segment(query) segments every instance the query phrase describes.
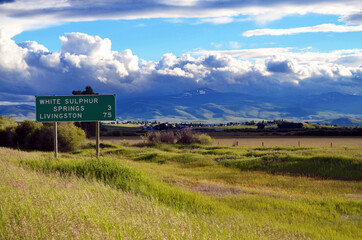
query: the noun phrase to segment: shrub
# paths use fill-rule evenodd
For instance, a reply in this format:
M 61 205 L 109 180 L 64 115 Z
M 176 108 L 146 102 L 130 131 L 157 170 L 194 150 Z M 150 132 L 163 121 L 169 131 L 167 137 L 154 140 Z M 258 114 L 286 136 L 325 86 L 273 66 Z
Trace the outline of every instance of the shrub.
M 178 133 L 178 139 L 177 143 L 182 144 L 190 144 L 195 143 L 195 140 L 192 130 L 193 129 L 187 128 L 179 132 Z
M 0 130 L 0 146 L 9 147 L 13 147 L 13 148 L 17 147 L 16 144 L 16 135 L 15 131 L 16 127 L 8 127 L 4 130 Z
M 16 142 L 18 146 L 23 148 L 30 149 L 34 149 L 36 138 L 35 140 L 33 136 L 35 132 L 43 126 L 41 123 L 39 123 L 32 121 L 28 120 L 24 120 L 23 122 L 18 125 L 15 131 L 16 133 Z
M 53 138 L 53 129 L 52 125 L 48 124 L 43 124 L 41 128 L 35 131 L 31 138 L 34 142 L 34 145 L 32 149 L 34 149 L 44 151 L 50 151 L 54 149 Z
M 5 130 L 8 128 L 16 127 L 17 125 L 17 124 L 13 118 L 12 117 L 8 117 L 1 115 L 0 116 L 0 131 Z
M 174 133 L 176 132 L 170 131 L 153 131 L 147 132 L 147 133 L 143 139 L 149 143 L 165 143 L 172 144 L 176 143 L 181 144 L 193 144 L 197 143 L 200 144 L 209 145 L 213 143 L 213 140 L 209 135 L 205 134 L 198 135 L 193 133 L 192 129 L 187 128 L 181 131 Z
M 152 131 L 153 132 L 147 132 L 145 136 L 144 135 L 143 139 L 151 143 L 156 143 L 160 142 L 159 133 L 160 132 L 156 132 Z
M 4 146 L 9 147 L 30 149 L 35 150 L 50 151 L 54 148 L 53 141 L 53 128 L 52 124 L 43 124 L 28 120 L 25 120 L 20 124 L 16 127 L 8 127 L 4 130 L 0 130 L 0 146 Z M 58 143 L 59 151 L 66 152 L 73 151 L 79 148 L 83 143 L 85 139 L 85 134 L 83 130 L 75 126 L 71 123 L 59 123 L 58 126 Z
M 166 143 L 173 144 L 176 142 L 176 137 L 173 131 L 168 131 L 164 132 L 161 132 L 160 136 L 160 140 L 162 143 Z
M 160 132 L 156 131 L 151 131 L 153 132 L 147 132 L 145 139 L 146 140 L 151 143 L 167 143 L 172 144 L 176 142 L 177 138 L 173 131 Z
M 79 149 L 84 142 L 85 138 L 85 133 L 82 129 L 75 126 L 71 123 L 60 123 L 62 124 L 58 124 L 58 146 L 60 151 L 65 152 L 75 151 L 75 150 Z
M 210 145 L 214 142 L 212 138 L 209 135 L 205 134 L 200 134 L 202 135 L 198 135 L 196 138 L 197 143 L 204 145 Z

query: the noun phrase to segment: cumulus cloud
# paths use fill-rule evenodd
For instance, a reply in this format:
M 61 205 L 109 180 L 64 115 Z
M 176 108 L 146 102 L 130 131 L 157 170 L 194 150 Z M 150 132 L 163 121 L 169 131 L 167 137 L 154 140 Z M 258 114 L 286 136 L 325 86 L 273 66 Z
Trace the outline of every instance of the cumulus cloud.
M 351 49 L 335 51 L 324 53 L 307 51 L 289 48 L 276 48 L 248 49 L 224 51 L 203 51 L 177 56 L 171 53 L 164 54 L 158 62 L 147 61 L 140 59 L 128 49 L 121 52 L 111 51 L 111 40 L 80 33 L 69 33 L 59 39 L 63 42 L 61 52 L 50 52 L 46 47 L 34 42 L 25 42 L 17 45 L 12 39 L 0 38 L 0 96 L 6 93 L 28 95 L 70 94 L 74 89 L 82 89 L 87 85 L 91 85 L 97 92 L 106 93 L 115 93 L 121 97 L 126 96 L 171 94 L 201 87 L 208 87 L 216 90 L 228 92 L 239 92 L 260 95 L 289 94 L 296 93 L 300 95 L 335 91 L 347 93 L 362 94 L 362 69 L 361 65 L 362 49 Z
M 29 51 L 36 52 L 49 52 L 49 50 L 44 46 L 34 41 L 27 41 L 23 42 L 17 45 L 25 49 L 28 49 Z
M 319 25 L 308 27 L 291 28 L 287 29 L 262 29 L 250 30 L 243 33 L 242 35 L 246 37 L 258 36 L 267 35 L 277 36 L 284 35 L 289 35 L 303 33 L 329 32 L 343 33 L 344 32 L 357 32 L 362 31 L 362 25 L 354 26 L 337 25 L 333 24 L 322 24 L 320 25 Z
M 24 60 L 24 56 L 26 52 L 26 49 L 20 47 L 12 40 L 6 37 L 1 35 L 1 32 L 0 34 L 0 57 L 1 55 L 0 64 L 0 68 L 4 70 L 5 71 L 21 70 L 25 70 L 27 68 L 27 64 Z
M 86 55 L 90 57 L 99 58 L 111 58 L 111 42 L 108 38 L 102 39 L 98 36 L 90 36 L 86 34 L 82 33 L 67 33 L 66 36 L 61 36 L 60 39 L 62 43 L 61 48 L 61 52 L 68 53 L 75 55 Z

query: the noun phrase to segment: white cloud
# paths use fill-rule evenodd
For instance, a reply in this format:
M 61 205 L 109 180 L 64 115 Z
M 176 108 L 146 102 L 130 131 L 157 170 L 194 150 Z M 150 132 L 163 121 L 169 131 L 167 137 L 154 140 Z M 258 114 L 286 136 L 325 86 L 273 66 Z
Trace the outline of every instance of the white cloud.
M 362 55 L 362 49 L 352 49 L 338 50 L 325 53 L 326 52 L 313 52 L 307 49 L 309 51 L 302 51 L 298 49 L 292 48 L 260 48 L 256 49 L 251 49 L 229 50 L 210 51 L 206 50 L 203 50 L 193 53 L 200 56 L 210 54 L 218 54 L 231 56 L 235 58 L 247 60 L 252 60 L 258 63 L 262 63 L 268 58 L 272 56 L 276 56 L 281 57 L 287 59 L 294 59 L 301 64 L 306 65 L 318 63 L 323 64 L 328 64 L 335 63 L 342 64 L 349 67 L 360 67 L 362 63 L 360 59 Z
M 120 53 L 114 52 L 113 56 L 115 59 L 116 60 L 124 64 L 128 72 L 129 71 L 135 71 L 139 70 L 139 59 L 137 56 L 133 55 L 132 51 L 129 49 L 127 49 Z
M 233 19 L 229 17 L 217 17 L 215 18 L 204 18 L 200 20 L 201 23 L 205 23 L 220 24 L 224 24 L 228 23 L 233 22 Z
M 61 66 L 60 55 L 59 53 L 54 53 L 46 55 L 41 55 L 40 58 L 40 63 L 41 63 L 45 66 L 49 68 L 53 68 L 56 69 L 60 67 Z
M 23 48 L 27 49 L 32 52 L 49 52 L 49 50 L 44 46 L 34 41 L 26 41 L 19 44 L 19 46 Z
M 229 47 L 233 49 L 237 49 L 241 48 L 241 44 L 238 42 L 234 41 L 230 41 L 229 43 Z
M 258 36 L 269 35 L 275 36 L 286 35 L 296 34 L 303 33 L 327 32 L 335 32 L 339 33 L 348 32 L 355 32 L 362 31 L 362 25 L 354 26 L 337 25 L 333 24 L 323 24 L 319 25 L 308 27 L 291 28 L 287 29 L 262 29 L 250 30 L 243 33 L 242 35 L 246 37 Z
M 86 55 L 90 57 L 99 58 L 111 58 L 111 42 L 108 38 L 102 39 L 98 36 L 92 36 L 82 33 L 67 33 L 66 36 L 61 36 L 60 39 L 62 42 L 61 48 L 61 52 L 67 52 L 71 54 L 78 55 Z
M 218 49 L 222 48 L 223 44 L 221 43 L 219 43 L 211 42 L 210 45 L 216 48 L 217 49 Z
M 158 2 L 163 3 L 167 5 L 176 6 L 192 6 L 196 4 L 199 0 L 182 0 L 184 1 L 176 0 L 161 0 Z
M 4 101 L 0 101 L 0 106 L 6 106 L 15 105 L 26 104 L 31 105 L 29 104 L 34 104 L 34 102 L 16 102 Z
M 14 41 L 3 35 L 1 35 L 1 30 L 0 33 L 0 67 L 1 69 L 10 71 L 17 70 L 22 71 L 26 70 L 27 66 L 26 61 L 25 63 L 24 57 L 27 51 L 27 49 L 22 48 L 17 45 Z
M 162 75 L 173 76 L 189 78 L 193 78 L 194 77 L 193 74 L 185 71 L 180 68 L 176 67 L 177 68 L 169 69 L 171 68 L 161 69 L 157 70 L 157 73 Z
M 1 37 L 0 46 L 0 91 L 15 94 L 37 95 L 44 94 L 67 94 L 76 89 L 82 89 L 87 85 L 91 85 L 97 92 L 106 93 L 117 93 L 125 96 L 136 95 L 147 95 L 169 94 L 202 87 L 207 87 L 218 90 L 267 95 L 291 93 L 305 94 L 318 93 L 334 91 L 358 94 L 362 94 L 362 69 L 361 65 L 362 49 L 348 49 L 323 53 L 287 48 L 246 49 L 225 51 L 202 51 L 195 53 L 176 56 L 171 53 L 164 54 L 158 62 L 140 60 L 129 49 L 121 52 L 111 51 L 111 40 L 79 33 L 71 33 L 61 37 L 63 44 L 60 52 L 49 52 L 45 47 L 33 42 L 16 45 L 14 41 Z

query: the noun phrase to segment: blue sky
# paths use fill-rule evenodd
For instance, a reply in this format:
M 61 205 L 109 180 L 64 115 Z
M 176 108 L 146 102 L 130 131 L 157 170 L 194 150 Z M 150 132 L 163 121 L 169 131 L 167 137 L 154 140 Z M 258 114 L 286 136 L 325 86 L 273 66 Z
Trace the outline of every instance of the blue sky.
M 139 0 L 135 1 L 95 0 L 84 1 L 74 0 L 57 1 L 53 0 L 0 0 L 0 105 L 22 102 L 32 102 L 34 95 L 68 94 L 75 89 L 83 89 L 88 84 L 101 93 L 114 93 L 127 97 L 150 95 L 166 95 L 206 87 L 219 91 L 266 95 L 303 95 L 333 92 L 362 95 L 362 2 L 354 0 L 304 0 L 261 0 L 257 1 L 213 0 L 202 1 L 194 0 L 179 1 L 173 0 Z
M 342 25 L 337 15 L 330 15 L 305 14 L 307 15 L 292 15 L 285 18 L 261 25 L 252 20 L 236 21 L 222 24 L 208 23 L 201 23 L 198 18 L 183 19 L 161 18 L 149 19 L 125 20 L 100 20 L 88 22 L 77 22 L 67 23 L 63 25 L 28 31 L 23 32 L 12 38 L 18 43 L 25 41 L 35 41 L 45 46 L 52 51 L 59 51 L 61 46 L 59 36 L 73 32 L 80 32 L 111 39 L 112 43 L 112 50 L 119 51 L 126 49 L 132 49 L 133 53 L 143 59 L 147 60 L 158 61 L 163 54 L 171 52 L 177 56 L 186 53 L 191 53 L 196 50 L 203 49 L 208 50 L 258 48 L 283 47 L 293 47 L 300 49 L 311 47 L 317 51 L 327 52 L 339 49 L 356 48 L 361 48 L 362 32 L 340 33 L 327 32 L 323 33 L 303 33 L 291 35 L 273 36 L 262 36 L 246 37 L 242 36 L 243 32 L 260 28 L 283 29 L 313 26 L 328 23 L 338 25 Z M 235 19 L 247 19 L 244 17 L 238 17 Z

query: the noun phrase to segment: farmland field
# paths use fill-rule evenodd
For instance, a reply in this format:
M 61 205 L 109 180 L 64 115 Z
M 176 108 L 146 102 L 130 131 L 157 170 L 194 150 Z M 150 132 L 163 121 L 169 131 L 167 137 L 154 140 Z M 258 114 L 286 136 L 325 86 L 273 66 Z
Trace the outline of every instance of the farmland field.
M 353 138 L 351 137 L 263 137 L 258 137 L 256 138 L 216 138 L 214 143 L 224 146 L 231 146 L 237 142 L 239 146 L 255 147 L 262 146 L 263 142 L 265 147 L 273 147 L 277 146 L 284 147 L 299 147 L 297 146 L 306 147 L 313 147 L 330 148 L 332 143 L 332 148 L 335 147 L 339 148 L 342 147 L 355 147 L 362 146 L 362 138 L 358 137 Z
M 111 138 L 103 141 L 101 157 L 95 160 L 94 143 L 89 143 L 83 148 L 73 153 L 62 153 L 60 159 L 54 159 L 50 152 L 27 152 L 0 147 L 0 239 L 228 239 L 362 239 L 362 149 L 361 138 L 261 138 L 215 139 L 214 145 L 149 144 L 137 139 L 132 142 Z
M 218 137 L 214 139 L 214 145 L 225 146 L 234 146 L 238 141 L 238 146 L 255 147 L 260 147 L 264 143 L 264 147 L 271 147 L 275 146 L 286 147 L 295 147 L 299 146 L 298 143 L 302 147 L 313 147 L 330 148 L 332 143 L 332 148 L 335 147 L 339 148 L 344 147 L 357 147 L 362 146 L 362 137 Z M 126 142 L 132 144 L 144 142 L 140 137 L 102 137 L 101 140 L 103 142 L 113 143 L 117 144 L 121 141 Z

